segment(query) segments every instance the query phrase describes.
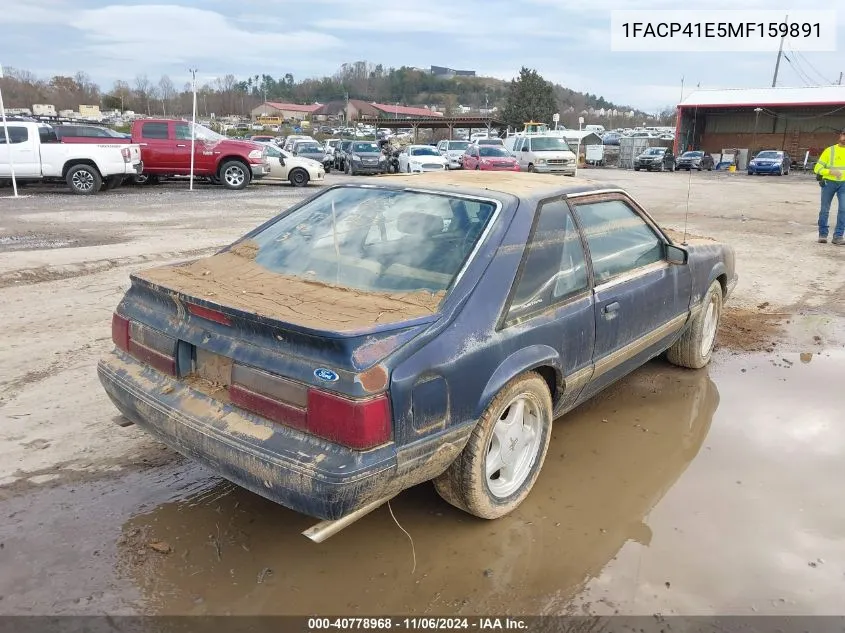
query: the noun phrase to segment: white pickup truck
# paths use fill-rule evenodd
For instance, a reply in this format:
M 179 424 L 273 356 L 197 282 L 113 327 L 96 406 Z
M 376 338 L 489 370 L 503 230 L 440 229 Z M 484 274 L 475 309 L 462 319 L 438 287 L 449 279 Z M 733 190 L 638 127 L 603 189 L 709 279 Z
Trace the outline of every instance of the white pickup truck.
M 64 180 L 74 193 L 82 195 L 91 195 L 103 190 L 119 186 L 125 179 L 142 173 L 143 169 L 140 146 L 136 144 L 61 143 L 52 127 L 42 123 L 22 121 L 8 121 L 5 131 L 0 120 L 0 187 L 11 184 L 12 167 L 17 181 L 21 183 Z M 8 130 L 9 144 L 5 143 Z

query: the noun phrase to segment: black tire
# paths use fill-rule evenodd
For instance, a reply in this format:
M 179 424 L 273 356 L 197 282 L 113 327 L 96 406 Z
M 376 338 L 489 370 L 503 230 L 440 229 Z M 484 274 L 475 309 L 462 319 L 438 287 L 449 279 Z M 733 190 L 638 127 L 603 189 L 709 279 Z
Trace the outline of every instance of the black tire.
M 86 164 L 74 165 L 69 169 L 66 175 L 66 181 L 72 192 L 78 195 L 93 195 L 100 191 L 103 183 L 101 176 L 96 168 Z
M 697 171 L 700 171 L 698 172 L 702 171 L 702 168 L 700 164 L 699 165 L 697 168 Z
M 640 171 L 640 167 L 635 166 L 634 169 L 634 171 Z
M 411 174 L 411 169 L 409 164 L 407 167 L 407 173 L 410 174 Z
M 535 167 L 533 163 L 529 163 L 529 164 L 527 167 L 527 171 L 531 173 L 533 173 L 536 171 Z
M 508 383 L 490 403 L 476 425 L 466 446 L 445 472 L 434 480 L 435 489 L 444 500 L 456 507 L 480 518 L 493 519 L 506 515 L 516 509 L 528 495 L 537 479 L 548 450 L 552 420 L 552 401 L 545 379 L 533 372 L 528 372 Z M 525 420 L 516 420 L 515 434 L 508 433 L 509 445 L 505 446 L 494 432 L 500 420 L 504 421 L 513 404 L 519 400 L 534 410 L 537 428 L 533 430 L 530 438 L 521 434 Z M 504 477 L 505 463 L 488 478 L 488 457 L 495 454 L 497 448 L 505 451 L 505 461 L 520 441 L 530 442 L 525 454 L 517 458 L 516 470 L 527 469 L 522 479 L 509 485 L 515 487 L 511 493 L 506 490 L 509 483 Z M 495 494 L 491 488 L 491 481 L 502 482 L 502 494 Z
M 723 302 L 723 291 L 720 283 L 717 279 L 710 286 L 702 301 L 702 308 L 689 324 L 683 334 L 667 351 L 667 359 L 671 363 L 678 366 L 691 369 L 699 369 L 705 367 L 710 361 L 721 318 Z M 711 306 L 714 311 L 711 317 L 710 313 Z
M 220 168 L 218 173 L 218 177 L 225 188 L 231 190 L 242 190 L 250 183 L 251 177 L 251 172 L 249 167 L 241 161 L 235 160 L 231 160 L 224 163 Z
M 214 185 L 221 185 L 222 181 L 220 179 L 217 175 L 210 175 L 209 178 L 210 183 Z
M 289 180 L 292 186 L 297 187 L 303 187 L 307 185 L 310 179 L 308 172 L 302 168 L 296 168 L 290 172 L 289 176 Z

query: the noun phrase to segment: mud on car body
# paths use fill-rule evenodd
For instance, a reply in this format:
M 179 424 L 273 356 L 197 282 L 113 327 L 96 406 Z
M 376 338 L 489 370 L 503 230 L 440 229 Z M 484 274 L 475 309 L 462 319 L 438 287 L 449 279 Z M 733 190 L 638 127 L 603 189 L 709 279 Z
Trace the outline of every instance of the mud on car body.
M 322 519 L 336 519 L 418 483 L 432 479 L 444 500 L 478 517 L 495 518 L 510 512 L 524 500 L 539 475 L 547 450 L 553 420 L 665 350 L 672 363 L 696 369 L 709 363 L 722 305 L 736 282 L 732 248 L 712 241 L 676 245 L 626 192 L 578 179 L 564 183 L 552 175 L 458 171 L 416 176 L 386 176 L 362 186 L 351 184 L 328 188 L 262 225 L 214 256 L 132 274 L 131 286 L 114 313 L 112 331 L 116 349 L 101 360 L 98 374 L 109 396 L 124 416 L 178 451 L 204 463 L 233 482 L 292 509 Z

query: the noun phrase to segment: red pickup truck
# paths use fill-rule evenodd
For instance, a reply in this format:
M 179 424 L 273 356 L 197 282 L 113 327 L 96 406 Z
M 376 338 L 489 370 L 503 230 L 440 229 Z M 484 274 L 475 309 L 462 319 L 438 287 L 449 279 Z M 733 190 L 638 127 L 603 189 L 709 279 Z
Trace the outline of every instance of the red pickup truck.
M 264 146 L 252 142 L 231 139 L 195 123 L 194 175 L 207 177 L 216 184 L 220 184 L 229 189 L 243 189 L 254 179 L 262 178 L 270 173 L 270 163 Z M 191 122 L 177 120 L 155 119 L 141 119 L 133 122 L 131 130 L 131 143 L 140 145 L 145 175 L 151 179 L 162 176 L 189 175 L 191 164 Z

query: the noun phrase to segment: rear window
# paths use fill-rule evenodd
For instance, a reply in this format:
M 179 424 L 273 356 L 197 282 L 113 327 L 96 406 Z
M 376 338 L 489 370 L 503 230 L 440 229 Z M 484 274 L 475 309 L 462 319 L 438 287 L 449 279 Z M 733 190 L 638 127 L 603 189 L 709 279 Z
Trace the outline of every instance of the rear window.
M 168 127 L 167 123 L 153 123 L 151 122 L 142 124 L 141 133 L 141 137 L 149 139 L 168 139 Z
M 443 291 L 448 289 L 468 258 L 495 209 L 495 203 L 435 194 L 356 187 L 344 187 L 330 190 L 284 216 L 251 239 L 259 247 L 255 262 L 273 272 L 366 291 L 381 292 Z

